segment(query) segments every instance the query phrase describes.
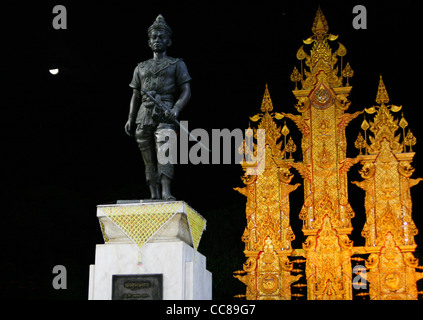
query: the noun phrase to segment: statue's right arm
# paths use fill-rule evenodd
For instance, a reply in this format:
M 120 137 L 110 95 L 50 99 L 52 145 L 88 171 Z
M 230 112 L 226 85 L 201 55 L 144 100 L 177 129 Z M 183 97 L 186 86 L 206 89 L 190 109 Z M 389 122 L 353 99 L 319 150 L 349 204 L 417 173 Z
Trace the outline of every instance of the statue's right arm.
M 142 101 L 140 91 L 137 89 L 133 89 L 133 93 L 130 104 L 129 117 L 128 119 L 133 120 L 133 122 L 135 122 L 139 108 L 140 108 L 141 102 Z
M 142 100 L 139 89 L 133 89 L 133 94 L 130 103 L 130 108 L 129 113 L 128 120 L 125 126 L 125 131 L 129 136 L 133 136 L 135 129 L 135 123 L 139 108 L 140 108 Z

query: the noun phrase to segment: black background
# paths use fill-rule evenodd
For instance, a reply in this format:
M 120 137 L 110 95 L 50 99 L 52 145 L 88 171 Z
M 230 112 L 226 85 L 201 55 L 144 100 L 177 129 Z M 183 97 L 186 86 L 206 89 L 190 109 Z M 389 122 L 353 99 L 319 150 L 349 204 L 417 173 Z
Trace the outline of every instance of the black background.
M 275 111 L 295 113 L 294 85 L 289 78 L 294 66 L 300 67 L 295 55 L 303 40 L 312 35 L 311 28 L 319 2 L 328 22 L 330 33 L 339 34 L 339 40 L 348 50 L 343 63 L 350 62 L 353 71 L 350 113 L 374 105 L 379 78 L 382 73 L 392 104 L 403 105 L 404 116 L 417 139 L 414 177 L 422 176 L 423 164 L 419 143 L 423 137 L 421 121 L 421 4 L 417 1 L 384 2 L 330 1 L 122 1 L 58 2 L 45 1 L 29 4 L 1 4 L 2 56 L 0 63 L 1 91 L 0 95 L 2 156 L 1 181 L 3 186 L 1 212 L 3 246 L 0 270 L 1 297 L 12 299 L 88 299 L 88 266 L 94 263 L 95 245 L 103 242 L 96 214 L 96 205 L 112 202 L 118 199 L 140 199 L 148 196 L 144 183 L 142 159 L 135 142 L 123 133 L 132 92 L 128 85 L 136 64 L 151 57 L 146 31 L 160 12 L 173 30 L 173 43 L 168 52 L 170 56 L 184 58 L 192 78 L 192 98 L 179 120 L 189 120 L 189 128 L 220 129 L 248 128 L 249 116 L 258 114 L 266 82 L 268 84 Z M 232 277 L 232 272 L 241 269 L 244 261 L 241 237 L 245 224 L 245 198 L 232 189 L 242 185 L 240 165 L 189 165 L 178 165 L 173 189 L 176 197 L 187 202 L 209 221 L 199 249 L 208 258 L 208 268 L 213 274 L 213 294 L 215 299 L 227 299 L 244 292 L 244 285 Z M 365 243 L 360 234 L 364 221 L 364 191 L 350 184 L 350 202 L 356 214 L 352 239 L 357 247 Z M 302 188 L 291 194 L 291 221 L 296 237 L 292 245 L 299 249 L 304 240 L 298 215 L 303 201 Z M 421 184 L 412 189 L 414 219 L 418 229 L 423 230 Z M 67 31 L 52 28 L 53 8 L 58 3 L 67 8 Z M 67 290 L 54 290 L 52 268 L 59 264 L 67 266 Z M 365 5 L 367 10 L 367 30 L 354 30 L 352 8 L 358 4 Z M 355 157 L 358 152 L 353 145 L 363 118 L 359 117 L 347 126 L 348 156 Z M 357 164 L 350 171 L 349 180 L 360 180 Z M 60 73 L 53 77 L 47 70 L 59 66 Z M 294 183 L 303 181 L 294 169 Z M 415 239 L 421 247 L 423 239 L 420 233 Z M 298 148 L 301 135 L 293 133 Z M 288 122 L 291 132 L 298 131 L 293 123 Z M 302 160 L 298 150 L 293 158 Z

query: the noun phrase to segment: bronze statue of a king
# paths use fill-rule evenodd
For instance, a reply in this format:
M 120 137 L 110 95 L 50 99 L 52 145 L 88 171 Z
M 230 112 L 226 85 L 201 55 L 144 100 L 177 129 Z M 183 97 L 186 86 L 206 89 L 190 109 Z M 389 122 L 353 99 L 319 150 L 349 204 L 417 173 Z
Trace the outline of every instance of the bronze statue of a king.
M 134 90 L 131 100 L 128 120 L 125 126 L 125 132 L 130 136 L 135 138 L 142 155 L 145 166 L 145 177 L 151 193 L 151 199 L 175 200 L 171 193 L 171 182 L 174 176 L 174 170 L 173 163 L 160 163 L 156 154 L 165 141 L 163 137 L 167 131 L 176 129 L 175 121 L 181 111 L 188 102 L 191 96 L 190 83 L 191 79 L 186 66 L 182 59 L 169 57 L 166 50 L 172 43 L 171 39 L 172 31 L 165 21 L 162 15 L 159 15 L 154 22 L 148 29 L 148 44 L 153 52 L 153 58 L 138 64 L 135 68 L 130 86 Z M 163 110 L 164 105 L 168 111 Z

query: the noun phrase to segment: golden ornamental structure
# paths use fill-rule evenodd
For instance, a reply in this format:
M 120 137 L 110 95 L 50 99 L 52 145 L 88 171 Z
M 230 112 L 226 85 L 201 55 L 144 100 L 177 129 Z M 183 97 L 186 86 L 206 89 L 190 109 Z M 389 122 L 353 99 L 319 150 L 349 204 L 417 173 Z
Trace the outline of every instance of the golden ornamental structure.
M 282 128 L 275 123 L 275 119 L 280 119 L 284 117 L 279 113 L 272 113 L 273 106 L 267 86 L 266 87 L 261 108 L 262 113 L 250 117 L 251 121 L 258 122 L 258 127 L 254 131 L 250 129 L 250 134 L 247 133 L 246 138 L 257 138 L 260 129 L 265 129 L 265 145 L 264 156 L 258 159 L 264 163 L 251 164 L 247 160 L 241 163 L 245 172 L 242 179 L 246 187 L 234 189 L 247 197 L 246 213 L 247 223 L 242 239 L 245 244 L 245 253 L 247 258 L 242 271 L 237 271 L 235 277 L 247 285 L 246 298 L 250 300 L 257 299 L 280 299 L 291 300 L 290 284 L 299 277 L 290 274 L 293 269 L 293 265 L 288 258 L 292 252 L 291 241 L 295 238 L 290 225 L 290 218 L 289 193 L 298 188 L 299 184 L 290 185 L 293 176 L 290 170 L 292 163 L 290 159 L 286 159 L 287 151 L 282 148 L 282 142 L 277 141 L 283 134 L 285 142 L 290 130 L 286 125 Z M 250 165 L 263 166 L 262 174 L 251 175 L 247 174 L 247 170 Z M 243 145 L 248 149 L 244 153 L 253 152 L 256 158 L 258 153 L 257 145 L 253 144 L 253 150 L 248 150 L 249 141 Z M 291 143 L 289 152 L 293 153 Z M 288 142 L 284 146 L 288 146 Z
M 373 135 L 366 135 L 370 142 L 364 141 L 365 154 L 360 154 L 358 158 L 363 167 L 359 172 L 364 180 L 359 182 L 352 182 L 365 191 L 365 201 L 366 221 L 361 234 L 366 240 L 364 251 L 371 254 L 365 264 L 369 270 L 366 278 L 370 283 L 370 299 L 392 299 L 396 300 L 417 299 L 417 289 L 416 282 L 423 277 L 423 273 L 415 273 L 418 262 L 412 254 L 416 248 L 414 237 L 418 231 L 412 217 L 412 203 L 410 188 L 419 183 L 422 179 L 410 179 L 415 169 L 410 165 L 415 154 L 409 145 L 407 137 L 412 135 L 411 131 L 405 136 L 405 128 L 409 125 L 402 114 L 401 119 L 395 119 L 394 114 L 400 111 L 403 107 L 394 105 L 388 105 L 389 97 L 381 76 L 376 99 L 377 105 L 365 109 L 366 114 L 374 115 L 373 121 L 363 120 L 369 124 L 361 125 L 364 131 L 369 129 Z
M 418 261 L 413 256 L 416 246 L 414 239 L 417 229 L 411 217 L 411 202 L 410 189 L 422 179 L 410 179 L 414 170 L 410 164 L 414 155 L 412 148 L 417 141 L 410 131 L 404 133 L 408 125 L 403 115 L 400 120 L 394 118 L 392 114 L 400 111 L 402 107 L 388 104 L 389 98 L 381 77 L 376 100 L 378 105 L 352 113 L 347 113 L 350 103 L 348 96 L 352 88 L 348 81 L 355 74 L 349 63 L 343 66 L 343 58 L 348 50 L 339 42 L 335 51 L 330 44 L 339 38 L 330 33 L 325 17 L 319 7 L 312 28 L 313 35 L 305 40 L 297 52 L 301 72 L 295 67 L 290 79 L 295 83 L 294 95 L 297 99 L 296 108 L 299 114 L 274 112 L 267 84 L 260 113 L 249 119 L 258 125 L 246 135 L 246 139 L 259 139 L 259 132 L 265 132 L 265 145 L 263 154 L 258 158 L 257 145 L 253 143 L 253 149 L 246 147 L 251 141 L 245 141 L 239 152 L 256 157 L 255 164 L 244 160 L 241 164 L 245 172 L 242 180 L 246 187 L 234 188 L 247 197 L 246 210 L 247 225 L 241 240 L 245 242 L 246 261 L 241 271 L 236 271 L 234 276 L 246 284 L 246 299 L 291 299 L 302 294 L 291 294 L 291 284 L 302 276 L 291 274 L 302 270 L 293 269 L 293 263 L 305 263 L 305 283 L 296 283 L 292 287 L 306 287 L 308 300 L 351 300 L 357 283 L 353 283 L 352 260 L 365 262 L 360 278 L 369 282 L 369 291 L 370 299 L 418 299 L 416 282 L 423 277 L 423 273 L 418 272 Z M 362 234 L 366 241 L 365 247 L 354 247 L 350 237 L 353 228 L 351 220 L 355 215 L 348 198 L 348 180 L 347 173 L 351 167 L 359 161 L 363 166 L 360 173 L 364 180 L 355 184 L 366 191 L 365 201 L 366 221 Z M 300 186 L 290 184 L 293 177 L 290 168 L 295 168 L 304 180 L 304 202 L 299 217 L 303 222 L 302 232 L 307 237 L 302 249 L 294 250 L 291 245 L 294 235 L 290 225 L 289 194 Z M 349 122 L 364 113 L 362 130 L 354 144 L 360 151 L 356 158 L 346 157 L 347 143 L 345 130 Z M 292 154 L 296 152 L 297 148 L 285 120 L 293 121 L 302 133 L 301 145 L 302 161 L 294 161 Z M 248 173 L 248 167 L 260 165 L 265 169 L 255 174 Z M 368 255 L 367 260 L 359 257 L 351 257 L 355 254 Z M 366 115 L 375 115 L 372 120 L 366 119 Z M 276 122 L 284 120 L 282 127 Z M 304 45 L 311 46 L 309 51 Z

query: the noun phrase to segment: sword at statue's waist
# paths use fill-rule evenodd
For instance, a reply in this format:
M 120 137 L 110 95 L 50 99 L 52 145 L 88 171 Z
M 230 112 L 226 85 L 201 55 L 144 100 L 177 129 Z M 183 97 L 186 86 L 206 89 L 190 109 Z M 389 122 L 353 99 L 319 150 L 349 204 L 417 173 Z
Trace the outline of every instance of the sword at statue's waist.
M 164 104 L 160 101 L 158 100 L 154 97 L 147 91 L 141 88 L 141 90 L 142 94 L 146 96 L 158 106 L 164 111 L 169 111 L 170 109 Z M 159 97 L 161 97 L 161 100 L 166 100 L 162 97 L 165 97 L 169 95 L 164 95 Z M 143 99 L 144 101 L 144 96 Z M 173 100 L 173 97 L 172 98 Z
M 151 102 L 152 101 L 166 113 L 168 111 L 170 111 L 170 109 L 164 104 L 160 101 L 154 98 L 150 93 L 145 90 L 141 88 L 141 92 L 150 98 Z M 207 146 L 206 146 L 200 141 L 195 137 L 183 126 L 181 124 L 178 120 L 175 119 L 174 122 L 183 130 L 195 141 L 206 150 L 209 152 L 211 152 L 210 151 Z

